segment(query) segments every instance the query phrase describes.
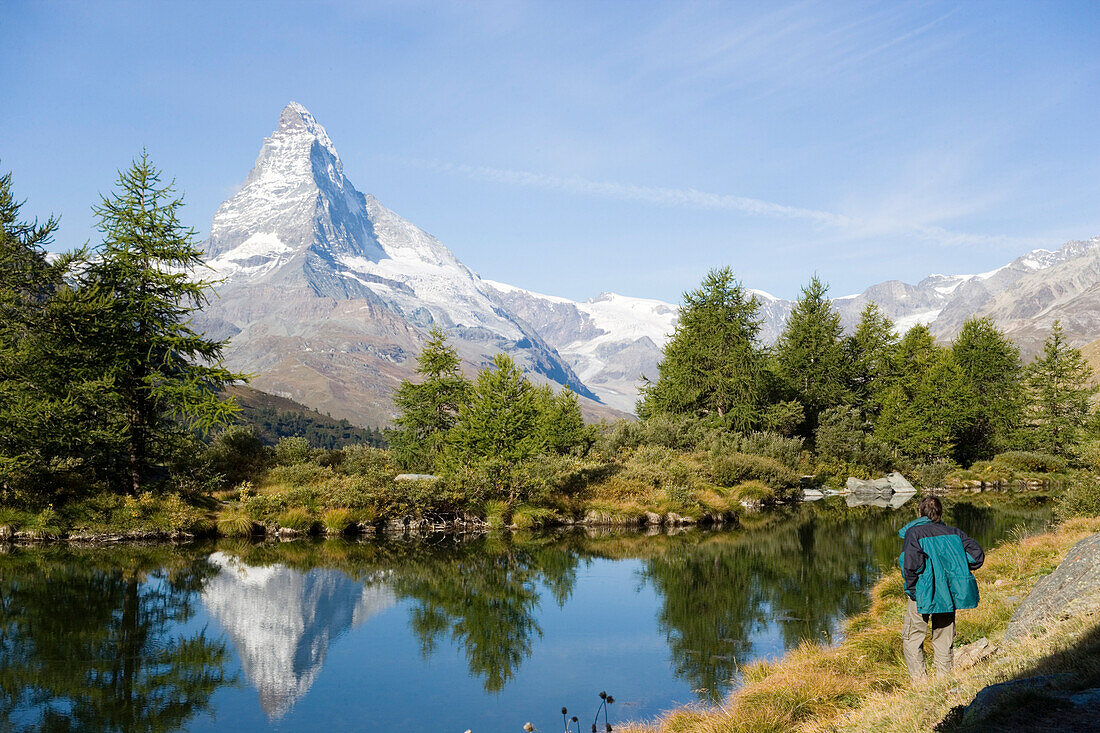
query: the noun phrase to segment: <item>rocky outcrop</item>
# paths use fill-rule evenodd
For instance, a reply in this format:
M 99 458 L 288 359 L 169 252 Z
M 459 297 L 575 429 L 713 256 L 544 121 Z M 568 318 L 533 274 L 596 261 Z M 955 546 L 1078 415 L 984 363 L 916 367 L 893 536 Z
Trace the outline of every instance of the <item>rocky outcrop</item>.
M 1100 532 L 1077 542 L 1053 573 L 1039 581 L 1025 600 L 1016 610 L 1011 619 L 1004 638 L 1006 643 L 1030 635 L 1051 621 L 1100 611 Z

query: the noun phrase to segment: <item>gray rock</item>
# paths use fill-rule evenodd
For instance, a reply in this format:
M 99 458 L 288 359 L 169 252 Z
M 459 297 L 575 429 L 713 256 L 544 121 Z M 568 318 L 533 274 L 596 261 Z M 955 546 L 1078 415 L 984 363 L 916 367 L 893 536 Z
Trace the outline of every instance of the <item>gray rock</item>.
M 647 512 L 644 513 L 645 519 L 645 524 L 651 526 L 656 526 L 661 524 L 663 518 L 659 514 L 652 512 Z
M 997 651 L 997 647 L 991 644 L 987 638 L 984 637 L 969 644 L 962 646 L 954 651 L 954 660 L 953 665 L 956 670 L 962 670 L 967 669 L 988 658 Z
M 916 494 L 916 489 L 900 473 L 894 472 L 884 477 L 871 480 L 863 480 L 852 477 L 847 478 L 846 489 L 851 493 L 861 495 L 873 495 L 885 497 L 889 497 L 896 493 L 907 494 Z
M 1080 541 L 1073 546 L 1054 572 L 1039 581 L 1028 596 L 1013 614 L 1004 637 L 1006 643 L 1029 635 L 1048 622 L 1100 608 L 1100 532 Z
M 405 474 L 399 474 L 395 477 L 394 481 L 436 481 L 441 477 L 430 474 L 417 474 L 407 473 Z
M 887 478 L 883 478 L 871 480 L 863 480 L 852 477 L 849 477 L 846 482 L 846 488 L 850 493 L 857 494 L 865 494 L 885 496 L 890 496 L 895 492 Z
M 903 475 L 898 472 L 891 472 L 886 478 L 890 486 L 894 489 L 895 493 L 916 493 L 916 490 L 913 486 Z
M 1018 705 L 1021 697 L 1033 698 L 1037 696 L 1064 701 L 1070 705 L 1075 705 L 1074 698 L 1080 696 L 1083 705 L 1089 705 L 1093 700 L 1092 696 L 1077 691 L 1073 688 L 1081 683 L 1077 674 L 1061 673 L 1020 679 L 988 686 L 979 691 L 963 714 L 961 721 L 963 729 L 972 730 L 982 729 L 979 724 L 997 712 L 1010 710 Z M 1077 730 L 1076 726 L 1058 729 Z

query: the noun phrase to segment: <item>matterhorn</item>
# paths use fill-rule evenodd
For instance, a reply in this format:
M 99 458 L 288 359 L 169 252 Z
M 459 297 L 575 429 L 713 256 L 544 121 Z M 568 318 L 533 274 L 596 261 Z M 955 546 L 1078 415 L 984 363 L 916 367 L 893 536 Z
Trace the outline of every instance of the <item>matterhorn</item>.
M 588 415 L 613 415 L 534 329 L 507 309 L 490 286 L 463 264 L 440 241 L 356 189 L 346 175 L 340 157 L 326 131 L 302 105 L 291 102 L 280 114 L 277 130 L 267 138 L 242 188 L 217 209 L 205 247 L 208 265 L 222 282 L 199 322 L 211 336 L 230 339 L 226 362 L 230 368 L 255 374 L 251 385 L 361 425 L 382 425 L 393 419 L 392 392 L 414 372 L 417 357 L 430 327 L 444 329 L 470 373 L 488 364 L 497 352 L 509 353 L 534 381 L 569 386 L 582 397 Z

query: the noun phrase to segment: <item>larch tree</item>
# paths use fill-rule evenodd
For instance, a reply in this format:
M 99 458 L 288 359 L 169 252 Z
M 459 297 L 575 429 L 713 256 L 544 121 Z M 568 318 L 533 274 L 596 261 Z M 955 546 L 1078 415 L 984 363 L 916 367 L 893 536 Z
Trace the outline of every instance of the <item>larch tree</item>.
M 206 303 L 214 283 L 195 277 L 203 261 L 194 230 L 183 225 L 178 214 L 184 202 L 144 153 L 125 171 L 119 171 L 116 190 L 93 209 L 104 239 L 77 277 L 79 286 L 96 295 L 104 304 L 98 336 L 104 372 L 112 381 L 120 406 L 113 423 L 125 452 L 125 485 L 133 493 L 145 488 L 159 468 L 170 461 L 191 430 L 203 431 L 228 423 L 237 410 L 235 402 L 221 399 L 218 392 L 231 382 L 248 379 L 246 375 L 233 373 L 220 364 L 225 342 L 208 339 L 192 327 L 190 315 Z
M 460 409 L 468 397 L 471 385 L 461 372 L 457 351 L 448 344 L 445 333 L 438 328 L 433 328 L 425 345 L 418 358 L 417 373 L 422 380 L 418 382 L 403 381 L 394 395 L 394 403 L 400 413 L 394 420 L 395 428 L 387 433 L 388 441 L 398 463 L 406 469 L 428 471 L 437 469 L 446 446 L 446 435 L 456 421 Z
M 847 388 L 848 364 L 842 338 L 841 317 L 826 296 L 828 288 L 815 274 L 802 290 L 802 294 L 792 311 L 774 349 L 774 365 L 779 378 L 795 399 L 803 405 L 805 413 L 804 433 L 810 436 L 817 425 L 819 414 L 826 409 L 849 402 L 852 398 Z
M 43 223 L 23 221 L 20 216 L 21 203 L 14 198 L 10 174 L 0 177 L 0 490 L 2 502 L 36 505 L 58 500 L 66 493 L 91 488 L 99 480 L 110 453 L 110 432 L 104 429 L 101 415 L 112 404 L 111 381 L 104 378 L 88 341 L 98 324 L 98 304 L 88 294 L 71 288 L 66 275 L 82 266 L 82 251 L 50 259 L 45 249 L 58 225 L 53 217 Z
M 494 359 L 492 368 L 481 371 L 471 388 L 468 400 L 461 406 L 455 422 L 448 434 L 449 453 L 461 466 L 470 466 L 489 459 L 513 463 L 540 453 L 545 449 L 540 428 L 536 390 L 524 376 L 522 371 L 508 355 L 498 354 Z
M 964 372 L 955 362 L 950 350 L 937 346 L 927 326 L 919 325 L 909 330 L 899 343 L 895 357 L 894 376 L 882 396 L 882 408 L 875 425 L 875 437 L 898 453 L 926 461 L 954 458 L 959 432 L 972 418 L 972 403 Z
M 961 430 L 958 443 L 959 461 L 966 465 L 1013 447 L 1014 439 L 1022 427 L 1024 400 L 1023 368 L 1018 349 L 995 325 L 991 319 L 987 317 L 970 319 L 966 322 L 951 348 L 954 359 L 964 373 L 973 409 L 971 419 Z
M 879 397 L 890 379 L 892 360 L 898 341 L 893 322 L 874 302 L 869 302 L 861 312 L 860 319 L 853 333 L 845 342 L 849 367 L 849 389 L 857 406 L 865 418 L 873 420 L 879 409 Z
M 1080 351 L 1067 343 L 1060 322 L 1056 321 L 1040 355 L 1026 369 L 1026 382 L 1031 402 L 1030 427 L 1036 443 L 1044 450 L 1058 454 L 1067 454 L 1077 442 L 1089 416 L 1090 401 L 1097 388 L 1091 385 L 1092 370 Z
M 698 289 L 685 293 L 679 319 L 658 366 L 658 380 L 644 385 L 638 411 L 640 417 L 647 418 L 661 414 L 714 415 L 727 420 L 735 429 L 746 430 L 759 425 L 765 386 L 765 355 L 757 340 L 762 322 L 759 302 L 736 280 L 728 267 L 709 272 Z

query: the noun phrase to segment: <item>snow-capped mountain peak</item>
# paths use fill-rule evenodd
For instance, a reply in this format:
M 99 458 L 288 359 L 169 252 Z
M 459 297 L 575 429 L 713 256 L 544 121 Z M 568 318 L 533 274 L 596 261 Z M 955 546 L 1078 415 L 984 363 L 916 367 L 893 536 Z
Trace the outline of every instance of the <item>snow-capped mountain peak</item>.
M 273 311 L 242 290 L 264 291 L 262 298 L 279 300 L 309 314 L 309 318 L 330 318 L 314 299 L 320 297 L 335 303 L 363 301 L 362 312 L 380 309 L 421 335 L 435 325 L 445 330 L 469 364 L 481 367 L 498 352 L 509 353 L 535 377 L 570 385 L 580 396 L 596 397 L 537 333 L 487 293 L 487 285 L 436 238 L 382 205 L 374 196 L 362 194 L 347 177 L 335 147 L 325 128 L 302 105 L 292 102 L 281 111 L 276 130 L 266 139 L 242 188 L 220 206 L 213 219 L 206 249 L 209 265 L 224 282 L 220 289 L 222 304 L 234 300 L 241 312 L 226 318 L 225 307 L 213 309 L 221 327 L 234 334 L 231 349 L 246 345 L 255 352 L 240 364 L 249 372 L 271 367 L 264 360 L 301 358 L 294 354 L 272 354 L 272 327 L 252 328 Z M 320 338 L 321 321 L 305 348 L 333 354 L 350 350 L 374 355 L 375 343 L 361 343 L 347 334 L 381 327 L 376 313 L 373 324 L 324 324 L 340 332 L 335 344 Z M 405 350 L 388 347 L 381 351 L 387 372 L 393 360 L 412 364 Z M 330 373 L 331 367 L 311 367 L 310 373 Z M 280 391 L 304 397 L 297 387 Z M 296 385 L 297 375 L 286 378 Z
M 276 134 L 290 135 L 304 133 L 318 142 L 334 159 L 337 170 L 342 173 L 343 169 L 339 156 L 325 129 L 304 106 L 292 100 L 283 110 L 280 115 Z

